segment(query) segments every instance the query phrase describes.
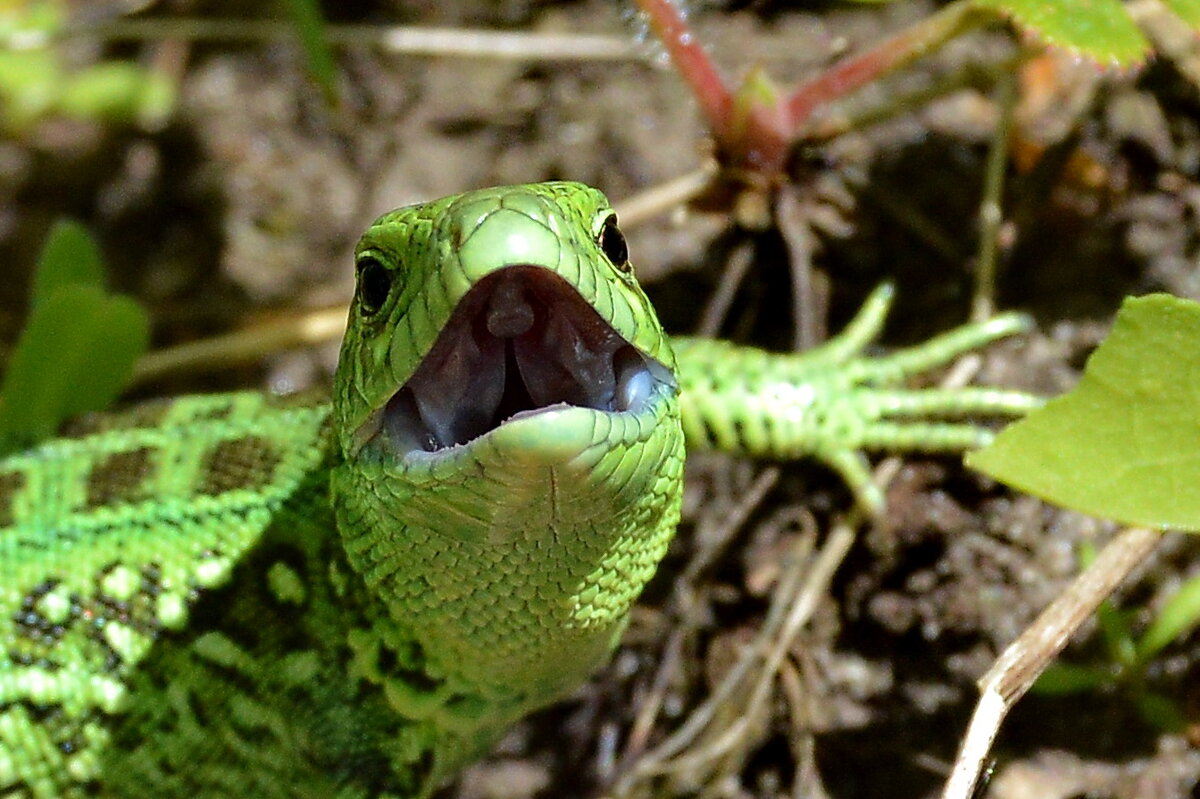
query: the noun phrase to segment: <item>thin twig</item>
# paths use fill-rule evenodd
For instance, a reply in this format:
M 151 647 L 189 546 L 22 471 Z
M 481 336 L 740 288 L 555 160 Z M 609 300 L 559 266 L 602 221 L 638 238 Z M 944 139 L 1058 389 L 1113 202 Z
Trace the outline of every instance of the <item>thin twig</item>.
M 996 274 L 1000 232 L 1003 219 L 1003 196 L 1016 97 L 1016 80 L 1012 74 L 1004 74 L 998 78 L 996 103 L 999 113 L 994 134 L 990 143 L 985 172 L 983 197 L 979 209 L 980 243 L 976 266 L 976 276 L 971 315 L 972 321 L 984 321 L 995 313 Z
M 813 232 L 796 187 L 790 183 L 780 188 L 776 202 L 776 223 L 787 249 L 792 289 L 793 337 L 793 351 L 804 351 L 815 347 L 824 337 L 824 326 L 818 318 L 816 297 L 813 286 L 813 254 L 817 247 L 817 240 Z
M 523 61 L 551 60 L 570 61 L 632 61 L 653 62 L 652 54 L 626 36 L 619 35 L 508 31 L 418 26 L 326 25 L 325 34 L 331 45 L 367 45 L 380 47 L 383 51 L 410 55 L 500 59 Z M 295 40 L 295 28 L 284 21 L 265 20 L 170 18 L 166 19 L 124 19 L 99 23 L 68 26 L 66 35 L 96 37 L 110 41 L 144 41 L 170 38 L 197 41 L 252 42 Z
M 345 330 L 346 306 L 311 311 L 303 315 L 151 352 L 141 358 L 136 365 L 131 382 L 135 384 L 173 373 L 225 367 L 236 364 L 255 362 L 268 355 L 287 349 L 325 343 L 338 337 Z
M 1009 645 L 979 682 L 981 694 L 942 795 L 943 799 L 968 799 L 972 796 L 982 768 L 1005 716 L 1046 667 L 1058 654 L 1076 631 L 1132 570 L 1146 558 L 1162 538 L 1162 532 L 1145 528 L 1128 528 L 1107 544 L 1090 566 L 1071 583 L 1013 643 Z
M 696 335 L 703 337 L 715 337 L 726 318 L 735 297 L 753 263 L 754 250 L 753 245 L 749 240 L 740 241 L 730 255 L 715 291 L 711 293 L 703 311 Z
M 699 196 L 709 185 L 717 170 L 715 162 L 710 161 L 700 168 L 668 181 L 651 187 L 623 200 L 613 203 L 623 228 L 627 228 L 643 223 L 654 217 L 683 205 Z
M 661 662 L 653 680 L 649 694 L 640 702 L 637 715 L 631 727 L 626 743 L 623 759 L 628 760 L 641 754 L 645 749 L 671 683 L 682 661 L 682 647 L 685 637 L 693 631 L 695 624 L 687 624 L 687 629 L 681 626 L 673 630 L 664 648 Z
M 643 757 L 613 792 L 618 796 L 626 795 L 637 781 L 656 774 L 684 771 L 718 758 L 743 743 L 741 736 L 758 713 L 762 712 L 779 669 L 799 632 L 808 621 L 853 542 L 855 528 L 861 520 L 856 511 L 846 521 L 835 524 L 828 540 L 811 563 L 805 557 L 812 538 L 806 535 L 797 542 L 798 547 L 775 592 L 775 599 L 753 644 L 745 649 L 738 661 L 705 701 L 695 709 L 683 725 L 656 748 Z M 758 663 L 756 681 L 749 700 L 737 721 L 702 748 L 682 754 L 709 726 Z
M 771 489 L 777 484 L 782 470 L 777 466 L 769 466 L 761 471 L 750 486 L 736 498 L 735 504 L 714 524 L 698 530 L 696 536 L 698 550 L 682 574 L 685 584 L 689 585 L 716 560 L 753 512 L 757 509 Z

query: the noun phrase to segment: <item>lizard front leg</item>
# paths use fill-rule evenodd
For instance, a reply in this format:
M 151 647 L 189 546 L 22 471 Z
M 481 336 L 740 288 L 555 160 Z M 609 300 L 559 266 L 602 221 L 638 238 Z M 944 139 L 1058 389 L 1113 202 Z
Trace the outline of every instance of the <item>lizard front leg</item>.
M 910 389 L 903 383 L 989 342 L 1029 329 L 1031 322 L 1026 316 L 1010 312 L 983 322 L 964 325 L 918 345 L 878 357 L 864 356 L 864 350 L 877 338 L 891 301 L 892 289 L 886 285 L 875 290 L 846 330 L 817 348 L 801 353 L 774 353 L 728 342 L 684 337 L 671 340 L 677 354 L 683 427 L 689 451 L 717 450 L 778 459 L 816 458 L 840 474 L 863 509 L 876 514 L 885 504 L 881 490 L 872 482 L 864 450 L 915 452 L 958 452 L 990 442 L 993 432 L 968 420 L 976 416 L 1019 416 L 1041 404 L 1042 399 L 1024 392 L 983 387 Z

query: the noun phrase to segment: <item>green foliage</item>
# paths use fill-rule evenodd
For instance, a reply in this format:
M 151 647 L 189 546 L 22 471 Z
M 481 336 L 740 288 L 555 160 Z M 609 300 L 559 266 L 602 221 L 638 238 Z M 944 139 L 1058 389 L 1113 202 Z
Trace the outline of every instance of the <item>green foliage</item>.
M 1151 50 L 1149 45 L 1120 0 L 970 0 L 978 7 L 998 12 L 1010 17 L 1019 26 L 1032 32 L 1048 44 L 1074 52 L 1096 61 L 1120 67 L 1130 67 L 1144 60 Z
M 31 294 L 31 306 L 35 307 L 52 295 L 56 291 L 74 284 L 101 285 L 104 279 L 104 270 L 102 256 L 97 244 L 85 228 L 69 220 L 62 220 L 52 229 L 39 257 L 32 281 Z
M 45 2 L 18 3 L 13 7 L 0 0 L 0 131 L 23 135 L 43 117 L 54 115 L 124 124 L 156 125 L 170 114 L 176 102 L 176 86 L 165 74 L 147 69 L 131 61 L 107 61 L 77 70 L 68 70 L 52 42 L 66 22 L 57 4 Z
M 1200 28 L 1200 0 L 1162 0 L 1165 6 L 1170 9 L 1173 13 L 1186 23 L 1195 28 Z
M 0 384 L 0 451 L 11 451 L 52 435 L 66 418 L 110 405 L 131 376 L 134 362 L 147 349 L 149 324 L 146 314 L 132 299 L 107 292 L 103 284 L 103 268 L 98 248 L 88 232 L 76 223 L 63 221 L 54 228 L 42 252 L 33 282 L 29 317 Z
M 57 101 L 57 110 L 67 116 L 88 119 L 98 119 L 126 124 L 141 122 L 155 124 L 168 116 L 175 104 L 175 87 L 163 74 L 146 70 L 136 63 L 124 61 L 110 61 L 97 64 L 76 73 L 63 83 Z
M 1187 582 L 1159 611 L 1136 647 L 1136 656 L 1140 662 L 1144 662 L 1154 657 L 1169 643 L 1193 629 L 1200 618 L 1200 579 L 1192 579 Z
M 1193 629 L 1200 620 L 1200 577 L 1189 581 L 1161 608 L 1140 638 L 1135 637 L 1133 621 L 1136 614 L 1118 609 L 1106 601 L 1097 612 L 1108 658 L 1106 662 L 1090 664 L 1053 663 L 1040 675 L 1032 690 L 1037 694 L 1063 696 L 1116 690 L 1127 696 L 1145 721 L 1152 726 L 1165 731 L 1178 732 L 1186 726 L 1185 715 L 1176 699 L 1151 689 L 1146 683 L 1146 667 L 1167 644 Z
M 1090 357 L 1078 387 L 1004 430 L 989 447 L 967 456 L 967 463 L 1001 481 L 1059 505 L 1132 524 L 1200 530 L 1200 396 L 1200 348 L 1200 304 L 1167 294 L 1126 299 L 1109 336 Z M 1145 684 L 1145 667 L 1166 645 L 1194 629 L 1200 620 L 1200 577 L 1188 581 L 1155 615 L 1139 639 L 1134 633 L 1134 615 L 1105 602 L 1098 611 L 1098 620 L 1109 662 L 1092 665 L 1052 664 L 1040 678 L 1034 689 L 1043 694 L 1070 694 L 1113 688 L 1127 693 L 1145 720 L 1162 730 L 1181 730 L 1184 718 L 1175 700 L 1152 691 Z
M 307 59 L 309 73 L 319 86 L 330 104 L 335 104 L 338 99 L 333 55 L 326 36 L 325 25 L 317 0 L 288 0 L 287 4 L 295 27 L 305 51 Z
M 1121 0 L 968 0 L 976 7 L 999 13 L 1011 18 L 1016 25 L 1028 31 L 1050 45 L 1071 51 L 1099 63 L 1124 68 L 1136 66 L 1150 54 L 1151 46 Z M 1163 0 L 1164 4 L 1185 24 L 1200 30 L 1200 0 Z
M 1200 530 L 1200 387 L 1197 383 L 1200 366 L 1200 304 L 1165 294 L 1126 299 L 1108 337 L 1090 358 L 1077 388 L 1003 430 L 991 445 L 967 456 L 967 464 L 1005 483 L 1065 507 L 1127 523 L 1162 528 Z

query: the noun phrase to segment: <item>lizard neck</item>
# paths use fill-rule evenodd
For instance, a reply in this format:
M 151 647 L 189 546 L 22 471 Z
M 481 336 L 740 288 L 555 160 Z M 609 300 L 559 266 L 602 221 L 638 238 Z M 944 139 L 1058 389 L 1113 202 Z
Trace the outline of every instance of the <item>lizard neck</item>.
M 482 717 L 505 722 L 568 693 L 607 659 L 625 624 L 628 611 L 664 553 L 678 519 L 681 491 L 682 435 L 674 402 L 663 406 L 659 425 L 628 425 L 636 451 L 617 434 L 597 442 L 595 430 L 567 456 L 560 445 L 551 453 L 505 447 L 503 436 L 478 443 L 470 452 L 471 470 L 453 463 L 449 480 L 440 467 L 399 470 L 390 465 L 343 463 L 332 474 L 332 497 L 349 563 L 412 641 L 428 683 L 421 691 L 422 712 L 445 714 L 445 725 L 468 724 Z

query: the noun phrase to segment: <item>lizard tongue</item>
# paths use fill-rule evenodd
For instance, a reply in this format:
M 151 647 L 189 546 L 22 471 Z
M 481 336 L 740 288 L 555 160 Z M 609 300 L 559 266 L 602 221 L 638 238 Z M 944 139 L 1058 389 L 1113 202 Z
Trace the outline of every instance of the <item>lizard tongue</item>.
M 546 321 L 513 341 L 513 347 L 523 383 L 535 407 L 542 407 L 564 402 L 572 405 L 610 409 L 616 381 L 612 354 L 625 343 L 613 330 L 597 331 L 590 343 L 570 315 L 555 312 Z M 552 353 L 558 357 L 546 357 Z

